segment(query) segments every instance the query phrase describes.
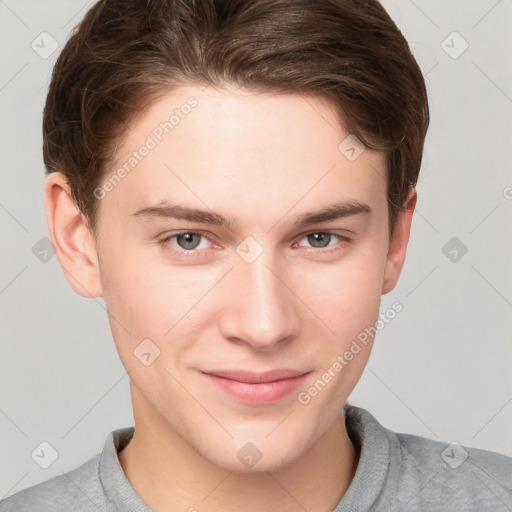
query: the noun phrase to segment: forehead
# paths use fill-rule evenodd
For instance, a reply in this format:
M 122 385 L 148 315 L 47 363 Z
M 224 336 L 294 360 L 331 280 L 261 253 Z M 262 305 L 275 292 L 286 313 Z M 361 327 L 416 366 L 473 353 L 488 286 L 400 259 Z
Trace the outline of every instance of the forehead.
M 277 215 L 299 203 L 304 206 L 318 207 L 318 201 L 338 202 L 343 198 L 366 202 L 385 201 L 386 184 L 384 155 L 357 146 L 357 141 L 342 128 L 334 106 L 325 99 L 296 93 L 266 94 L 233 88 L 221 89 L 190 84 L 163 95 L 156 100 L 136 118 L 122 139 L 115 161 L 105 176 L 106 180 L 124 166 L 123 177 L 108 196 L 116 197 L 117 203 L 142 208 L 168 200 L 219 210 L 228 206 L 236 206 Z M 354 146 L 354 151 L 346 153 L 347 146 Z

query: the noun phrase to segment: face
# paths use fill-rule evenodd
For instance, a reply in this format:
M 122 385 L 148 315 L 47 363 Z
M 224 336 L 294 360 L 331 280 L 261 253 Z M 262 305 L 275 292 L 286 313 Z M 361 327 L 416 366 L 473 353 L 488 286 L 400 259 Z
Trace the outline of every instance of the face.
M 342 142 L 348 135 L 339 126 L 333 106 L 321 99 L 292 94 L 266 95 L 240 90 L 190 85 L 161 97 L 137 119 L 123 140 L 115 161 L 97 191 L 100 203 L 97 246 L 101 287 L 117 349 L 131 380 L 135 415 L 145 416 L 179 437 L 214 464 L 231 471 L 250 471 L 241 464 L 240 450 L 257 450 L 264 455 L 258 463 L 258 471 L 273 470 L 301 455 L 328 431 L 361 375 L 371 350 L 371 337 L 354 349 L 354 339 L 378 320 L 381 295 L 395 286 L 390 267 L 385 155 L 365 150 L 355 159 L 348 159 Z M 260 373 L 278 369 L 292 370 L 303 376 L 266 384 L 246 384 L 205 374 L 233 370 Z M 329 210 L 332 216 L 311 214 Z

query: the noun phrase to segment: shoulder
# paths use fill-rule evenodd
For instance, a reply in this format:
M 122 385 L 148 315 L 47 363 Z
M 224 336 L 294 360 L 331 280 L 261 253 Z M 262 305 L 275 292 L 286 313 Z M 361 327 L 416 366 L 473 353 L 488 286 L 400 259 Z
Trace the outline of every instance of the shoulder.
M 510 507 L 512 503 L 512 458 L 495 452 L 463 446 L 456 442 L 448 443 L 408 434 L 396 433 L 400 454 L 401 486 L 410 489 L 405 498 L 421 504 L 432 506 L 442 502 L 447 509 L 449 505 L 464 506 L 464 510 L 500 510 L 502 506 Z
M 381 425 L 374 416 L 364 409 L 349 405 L 346 409 L 350 437 L 361 447 L 359 473 L 374 482 L 374 491 L 357 487 L 358 492 L 374 492 L 371 501 L 376 510 L 404 510 L 411 511 L 430 510 L 443 511 L 462 510 L 469 512 L 512 510 L 512 458 L 495 452 L 460 445 L 456 442 L 444 442 L 415 435 L 395 432 Z
M 410 456 L 416 460 L 420 460 L 434 469 L 439 465 L 447 470 L 447 474 L 457 474 L 456 470 L 463 468 L 463 472 L 475 468 L 481 469 L 486 468 L 488 474 L 492 474 L 506 486 L 512 490 L 512 457 L 495 452 L 461 445 L 456 442 L 448 443 L 410 434 L 396 433 L 397 437 L 404 455 Z
M 73 510 L 78 512 L 101 511 L 107 510 L 98 474 L 100 454 L 97 454 L 77 468 L 30 487 L 24 489 L 0 501 L 0 512 L 20 512 L 24 511 L 45 512 L 54 512 L 58 510 Z

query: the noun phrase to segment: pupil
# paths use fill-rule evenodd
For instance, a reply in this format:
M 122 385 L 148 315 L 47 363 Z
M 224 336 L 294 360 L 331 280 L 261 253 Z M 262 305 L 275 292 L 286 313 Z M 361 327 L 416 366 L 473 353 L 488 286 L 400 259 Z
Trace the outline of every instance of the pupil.
M 325 247 L 329 244 L 330 238 L 331 235 L 327 233 L 315 233 L 308 236 L 308 240 L 311 245 L 315 247 Z M 321 243 L 323 242 L 327 242 L 325 244 Z M 318 242 L 320 242 L 320 245 L 318 245 Z
M 188 249 L 194 249 L 197 247 L 198 243 L 194 243 L 194 237 L 198 238 L 200 237 L 196 234 L 190 233 L 186 233 L 179 235 L 178 239 L 178 241 L 180 237 L 186 241 L 182 244 L 182 243 L 178 244 L 183 247 L 181 248 Z

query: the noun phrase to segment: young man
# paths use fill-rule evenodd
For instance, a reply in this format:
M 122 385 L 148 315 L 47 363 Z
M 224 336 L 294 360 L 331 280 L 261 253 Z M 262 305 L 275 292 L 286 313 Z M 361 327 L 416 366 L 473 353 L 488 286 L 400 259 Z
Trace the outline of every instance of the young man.
M 83 297 L 104 297 L 115 344 L 129 377 L 136 428 L 119 429 L 108 435 L 103 452 L 72 471 L 22 491 L 0 503 L 0 510 L 221 511 L 512 510 L 512 459 L 495 453 L 446 443 L 388 431 L 367 411 L 346 403 L 363 371 L 371 350 L 381 297 L 395 287 L 403 266 L 416 199 L 415 190 L 429 118 L 425 83 L 400 31 L 377 1 L 341 0 L 221 0 L 99 1 L 91 8 L 56 62 L 44 114 L 44 156 L 49 174 L 45 191 L 49 231 L 60 264 L 72 288 Z

